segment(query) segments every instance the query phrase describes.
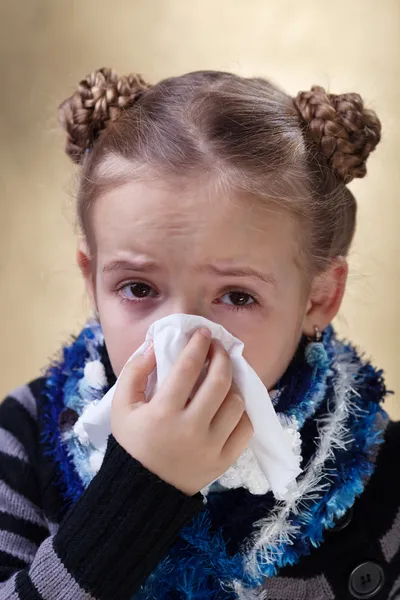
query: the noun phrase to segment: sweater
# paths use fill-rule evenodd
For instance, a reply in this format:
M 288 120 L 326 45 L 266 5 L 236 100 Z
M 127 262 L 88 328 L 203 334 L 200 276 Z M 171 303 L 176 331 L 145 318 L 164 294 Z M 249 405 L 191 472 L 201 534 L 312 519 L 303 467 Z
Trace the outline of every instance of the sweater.
M 202 494 L 188 497 L 150 472 L 124 450 L 111 434 L 102 466 L 80 498 L 73 504 L 65 502 L 59 488 L 55 464 L 42 445 L 40 411 L 44 401 L 44 379 L 40 378 L 12 392 L 0 406 L 0 600 L 130 600 L 177 539 L 180 531 L 204 506 Z M 390 423 L 386 429 L 385 440 L 376 458 L 376 468 L 363 493 L 344 517 L 326 533 L 324 543 L 294 565 L 282 568 L 278 576 L 266 579 L 262 599 L 267 600 L 343 600 L 355 598 L 374 598 L 378 600 L 394 600 L 400 597 L 400 481 L 398 464 L 400 455 L 400 423 Z

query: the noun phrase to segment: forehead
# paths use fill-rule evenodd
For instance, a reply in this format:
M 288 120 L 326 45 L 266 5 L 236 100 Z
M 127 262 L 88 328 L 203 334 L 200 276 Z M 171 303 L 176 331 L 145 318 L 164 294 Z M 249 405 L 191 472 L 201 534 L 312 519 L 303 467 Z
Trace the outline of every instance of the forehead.
M 273 251 L 277 254 L 295 254 L 296 224 L 290 214 L 271 203 L 266 203 L 248 195 L 219 193 L 199 184 L 172 185 L 159 182 L 133 181 L 107 191 L 95 203 L 92 215 L 97 251 L 108 253 L 138 245 L 145 250 L 160 248 L 168 252 L 174 249 L 204 255 L 216 253 L 243 257 L 249 257 Z

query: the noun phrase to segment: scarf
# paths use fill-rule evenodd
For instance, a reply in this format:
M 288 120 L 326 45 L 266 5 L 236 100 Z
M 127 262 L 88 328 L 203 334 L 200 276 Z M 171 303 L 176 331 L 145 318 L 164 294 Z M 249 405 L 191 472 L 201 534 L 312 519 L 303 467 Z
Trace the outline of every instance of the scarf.
M 374 469 L 374 462 L 388 419 L 380 404 L 386 394 L 382 373 L 360 357 L 354 347 L 338 339 L 333 328 L 328 327 L 319 343 L 302 340 L 290 365 L 278 384 L 274 396 L 275 409 L 281 421 L 296 422 L 301 435 L 302 474 L 298 477 L 298 491 L 283 501 L 277 501 L 270 492 L 257 496 L 242 488 L 232 489 L 210 488 L 204 509 L 182 529 L 175 544 L 135 595 L 134 600 L 144 600 L 149 598 L 170 599 L 222 600 L 261 597 L 261 586 L 268 586 L 268 578 L 277 575 L 282 567 L 294 564 L 323 542 L 324 531 L 334 526 L 361 494 Z M 52 457 L 57 467 L 57 485 L 67 505 L 75 503 L 97 472 L 93 450 L 81 444 L 73 431 L 73 424 L 90 402 L 98 402 L 115 382 L 100 325 L 90 320 L 80 334 L 63 349 L 61 358 L 50 366 L 46 375 L 46 401 L 43 407 L 42 440 L 46 453 Z

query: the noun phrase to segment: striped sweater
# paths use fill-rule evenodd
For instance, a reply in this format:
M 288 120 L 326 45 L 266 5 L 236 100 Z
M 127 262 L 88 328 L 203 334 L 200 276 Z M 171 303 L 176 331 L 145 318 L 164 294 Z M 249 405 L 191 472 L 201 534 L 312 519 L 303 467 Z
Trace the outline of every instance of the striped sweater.
M 41 445 L 40 413 L 44 379 L 39 379 L 16 390 L 5 399 L 0 407 L 0 600 L 130 600 L 139 587 L 174 543 L 182 527 L 204 507 L 201 494 L 189 497 L 156 477 L 123 450 L 111 435 L 105 459 L 99 472 L 77 502 L 71 506 L 66 505 L 56 483 L 56 467 Z M 386 440 L 380 451 L 374 475 L 352 510 L 327 536 L 324 544 L 293 566 L 283 568 L 278 577 L 268 579 L 263 600 L 344 600 L 352 598 L 374 598 L 384 600 L 400 598 L 400 424 L 391 423 L 387 429 Z

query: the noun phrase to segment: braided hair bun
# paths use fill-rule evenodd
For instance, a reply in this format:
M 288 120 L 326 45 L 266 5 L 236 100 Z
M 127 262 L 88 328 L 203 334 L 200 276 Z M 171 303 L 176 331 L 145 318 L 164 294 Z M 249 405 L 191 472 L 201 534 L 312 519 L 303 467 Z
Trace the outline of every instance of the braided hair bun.
M 300 92 L 293 101 L 303 121 L 307 126 L 307 132 L 311 139 L 320 149 L 326 158 L 329 165 L 340 179 L 347 184 L 353 179 L 364 177 L 366 173 L 366 161 L 370 153 L 375 149 L 381 138 L 381 124 L 374 111 L 365 109 L 362 98 L 357 93 L 350 93 L 341 95 L 329 94 L 321 87 L 314 85 L 310 91 Z
M 119 77 L 113 69 L 103 68 L 93 72 L 80 82 L 75 93 L 60 105 L 58 114 L 60 123 L 67 133 L 66 152 L 75 163 L 81 164 L 86 150 L 90 149 L 95 141 L 106 127 L 109 121 L 114 121 L 125 110 L 132 106 L 144 91 L 150 87 L 139 74 L 133 74 Z

